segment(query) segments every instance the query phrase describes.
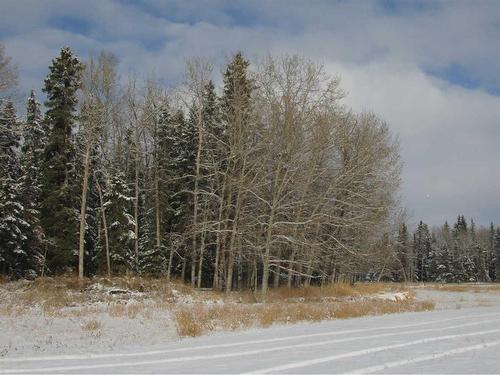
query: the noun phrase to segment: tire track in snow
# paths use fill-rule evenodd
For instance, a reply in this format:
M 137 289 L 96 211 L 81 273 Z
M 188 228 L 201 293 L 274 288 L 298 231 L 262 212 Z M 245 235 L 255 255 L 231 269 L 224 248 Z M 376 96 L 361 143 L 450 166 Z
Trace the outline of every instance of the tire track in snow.
M 480 322 L 467 323 L 454 326 L 405 331 L 347 338 L 308 343 L 290 345 L 220 354 L 199 355 L 155 360 L 108 363 L 89 365 L 60 366 L 43 368 L 32 368 L 0 370 L 0 374 L 5 373 L 29 373 L 86 370 L 149 365 L 161 364 L 202 360 L 209 360 L 261 354 L 293 349 L 307 348 L 333 344 L 363 340 L 373 338 L 379 338 L 416 333 L 441 331 L 451 329 L 467 327 L 492 322 L 498 322 L 498 319 L 493 319 Z M 304 367 L 312 364 L 325 362 L 344 358 L 353 357 L 370 353 L 380 351 L 428 342 L 495 333 L 500 333 L 500 329 L 470 333 L 450 335 L 428 338 L 405 343 L 388 346 L 377 347 L 314 360 L 298 362 L 293 364 L 269 368 L 249 373 L 263 373 L 289 369 L 299 367 Z
M 458 338 L 470 337 L 491 334 L 500 332 L 497 328 L 496 330 L 492 330 L 469 333 L 440 336 L 416 340 L 400 344 L 396 344 L 383 346 L 379 346 L 330 356 L 296 362 L 289 364 L 271 367 L 249 372 L 244 373 L 245 375 L 256 374 L 261 374 L 272 373 L 305 367 L 328 362 L 331 362 L 343 359 L 356 357 L 388 350 L 401 348 L 409 346 L 429 343 L 439 341 L 450 340 Z
M 463 347 L 458 348 L 442 352 L 435 353 L 427 355 L 390 362 L 385 363 L 380 365 L 363 368 L 354 370 L 347 373 L 348 374 L 358 374 L 371 373 L 379 371 L 383 371 L 392 368 L 399 367 L 411 364 L 428 361 L 454 355 L 488 348 L 500 345 L 500 340 L 493 341 L 485 342 L 480 344 Z
M 201 345 L 183 348 L 164 349 L 160 350 L 125 353 L 87 354 L 50 356 L 28 357 L 6 358 L 0 358 L 0 363 L 5 362 L 22 362 L 45 361 L 96 359 L 130 357 L 155 355 L 209 349 L 225 348 L 237 346 L 272 343 L 290 340 L 319 337 L 332 336 L 355 333 L 397 329 L 423 326 L 465 319 L 467 320 L 494 316 L 500 316 L 500 313 L 492 313 L 490 314 L 483 314 L 468 316 L 462 316 L 451 318 L 438 319 L 430 321 L 408 324 L 380 327 L 366 328 L 309 334 L 281 337 L 269 339 L 263 339 L 240 341 L 231 343 L 207 345 Z M 480 324 L 485 322 L 483 321 L 472 324 Z

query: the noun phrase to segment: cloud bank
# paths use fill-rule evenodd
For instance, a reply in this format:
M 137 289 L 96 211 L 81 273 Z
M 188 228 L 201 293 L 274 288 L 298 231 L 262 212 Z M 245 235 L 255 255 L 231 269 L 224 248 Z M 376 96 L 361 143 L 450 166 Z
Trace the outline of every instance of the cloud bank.
M 404 163 L 402 201 L 413 214 L 413 219 L 435 224 L 454 219 L 460 212 L 486 225 L 490 220 L 500 222 L 500 202 L 497 198 L 500 191 L 500 95 L 500 3 L 492 1 L 405 1 L 382 0 L 373 2 L 349 1 L 188 1 L 178 0 L 122 1 L 114 0 L 64 1 L 6 0 L 0 13 L 0 40 L 20 67 L 21 79 L 19 91 L 25 95 L 31 87 L 39 90 L 51 60 L 63 45 L 69 45 L 84 57 L 90 52 L 104 49 L 114 52 L 121 60 L 121 73 L 125 76 L 132 73 L 145 76 L 153 72 L 167 84 L 174 85 L 181 78 L 184 58 L 195 55 L 210 57 L 221 64 L 234 51 L 241 50 L 250 58 L 271 53 L 299 53 L 324 64 L 328 71 L 341 76 L 343 88 L 349 93 L 344 102 L 356 110 L 372 110 L 385 119 L 400 138 Z

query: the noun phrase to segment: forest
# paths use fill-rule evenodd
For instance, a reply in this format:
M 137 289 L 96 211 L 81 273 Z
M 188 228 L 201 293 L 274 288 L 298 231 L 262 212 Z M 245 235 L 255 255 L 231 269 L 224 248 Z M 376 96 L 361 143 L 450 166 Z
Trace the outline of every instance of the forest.
M 97 275 L 143 275 L 178 279 L 197 287 L 227 291 L 249 289 L 266 293 L 270 287 L 319 285 L 340 281 L 434 281 L 441 282 L 500 281 L 500 229 L 493 224 L 488 228 L 478 227 L 461 214 L 454 224 L 431 228 L 422 222 L 412 231 L 400 198 L 401 163 L 398 139 L 383 120 L 371 112 L 356 113 L 343 104 L 344 95 L 339 77 L 329 75 L 323 66 L 300 56 L 268 56 L 251 62 L 240 52 L 233 54 L 221 68 L 205 58 L 187 59 L 182 81 L 172 87 L 153 77 L 120 76 L 118 60 L 113 54 L 104 51 L 81 60 L 66 46 L 53 59 L 40 93 L 33 91 L 27 96 L 25 108 L 18 108 L 11 96 L 19 75 L 14 64 L 0 45 L 0 274 L 12 279 L 75 273 L 81 278 Z M 43 107 L 36 97 L 44 97 Z

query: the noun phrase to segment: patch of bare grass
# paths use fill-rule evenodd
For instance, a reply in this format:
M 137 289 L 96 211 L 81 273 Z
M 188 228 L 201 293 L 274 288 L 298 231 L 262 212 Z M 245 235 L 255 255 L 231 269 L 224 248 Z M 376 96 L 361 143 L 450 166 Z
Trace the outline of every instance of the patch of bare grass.
M 97 320 L 90 320 L 88 321 L 82 325 L 82 329 L 85 331 L 96 331 L 101 330 L 102 326 L 102 324 Z
M 257 310 L 254 305 L 233 304 L 229 304 L 209 306 L 201 304 L 197 304 L 181 308 L 174 312 L 174 316 L 179 337 L 193 337 L 217 330 L 234 330 L 251 326 L 256 320 L 256 314 Z
M 297 300 L 308 302 L 318 302 L 324 299 L 339 299 L 349 297 L 356 297 L 379 293 L 390 290 L 392 291 L 396 290 L 400 291 L 406 289 L 403 285 L 399 284 L 379 283 L 358 283 L 354 284 L 344 283 L 334 283 L 323 286 L 314 286 L 295 288 L 282 287 L 269 290 L 267 300 L 274 302 L 280 301 L 291 302 L 297 302 Z M 254 294 L 255 302 L 262 302 L 262 298 L 258 294 Z
M 107 309 L 108 315 L 115 318 L 122 317 L 127 317 L 132 319 L 136 319 L 139 314 L 143 313 L 146 307 L 143 303 L 127 304 L 120 304 L 116 303 L 110 305 Z
M 434 309 L 435 305 L 433 301 L 415 301 L 411 300 L 399 301 L 389 301 L 373 300 L 371 301 L 362 301 L 351 303 L 343 303 L 339 305 L 335 311 L 335 317 L 339 319 L 345 319 L 359 317 L 369 315 L 380 315 L 415 311 L 430 311 Z
M 174 312 L 174 316 L 179 337 L 193 337 L 219 330 L 234 330 L 254 326 L 267 327 L 276 323 L 284 324 L 308 321 L 316 321 L 353 318 L 368 315 L 376 315 L 414 311 L 425 311 L 434 309 L 434 303 L 429 301 L 418 302 L 413 300 L 397 301 L 389 301 L 372 300 L 368 301 L 335 302 L 331 303 L 289 303 L 283 304 L 279 303 L 257 304 L 229 304 L 208 306 L 200 304 L 182 308 Z
M 0 306 L 0 316 L 4 316 L 15 317 L 26 315 L 28 313 L 28 309 L 24 307 L 16 305 L 11 304 L 7 304 L 7 305 Z

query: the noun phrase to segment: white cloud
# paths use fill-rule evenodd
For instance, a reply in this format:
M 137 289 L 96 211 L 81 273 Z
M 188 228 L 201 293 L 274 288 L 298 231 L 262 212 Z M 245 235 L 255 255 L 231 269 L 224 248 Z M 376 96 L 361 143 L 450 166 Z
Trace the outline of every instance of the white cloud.
M 354 108 L 360 110 L 371 109 L 385 119 L 400 136 L 402 145 L 402 155 L 405 163 L 403 189 L 408 206 L 414 211 L 416 219 L 425 219 L 435 224 L 445 219 L 452 220 L 457 213 L 473 215 L 483 224 L 490 220 L 500 220 L 500 203 L 497 198 L 500 187 L 500 176 L 497 172 L 500 166 L 500 126 L 500 98 L 478 91 L 467 90 L 429 77 L 415 67 L 383 63 L 366 66 L 357 66 L 334 64 L 329 69 L 342 73 L 343 85 L 351 94 L 345 100 Z M 481 209 L 487 209 L 489 215 L 496 208 L 495 217 L 486 217 Z
M 48 65 L 60 46 L 69 44 L 84 57 L 90 51 L 109 50 L 120 56 L 123 75 L 133 72 L 142 75 L 152 73 L 171 82 L 180 79 L 184 58 L 194 55 L 211 57 L 221 64 L 231 52 L 240 49 L 251 57 L 270 53 L 299 53 L 324 63 L 331 72 L 342 74 L 344 88 L 350 93 L 345 101 L 358 110 L 373 110 L 388 122 L 401 138 L 403 159 L 405 163 L 403 192 L 409 208 L 414 210 L 416 219 L 424 219 L 434 224 L 446 219 L 453 220 L 456 214 L 474 215 L 482 224 L 492 219 L 500 223 L 500 203 L 495 202 L 500 186 L 499 168 L 500 154 L 499 140 L 500 98 L 477 90 L 466 90 L 427 75 L 424 69 L 438 69 L 454 64 L 462 66 L 485 87 L 500 87 L 500 49 L 494 48 L 500 38 L 500 4 L 492 1 L 428 2 L 418 11 L 388 11 L 374 2 L 301 2 L 297 1 L 225 2 L 148 1 L 146 10 L 139 2 L 125 3 L 109 0 L 72 2 L 54 0 L 49 2 L 32 1 L 10 2 L 0 11 L 0 36 L 8 51 L 21 67 L 21 91 L 35 86 L 40 87 Z M 90 28 L 83 33 L 55 29 L 51 24 L 52 19 L 65 16 L 77 17 L 87 22 Z

